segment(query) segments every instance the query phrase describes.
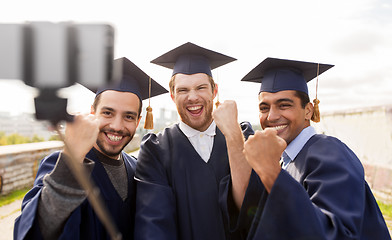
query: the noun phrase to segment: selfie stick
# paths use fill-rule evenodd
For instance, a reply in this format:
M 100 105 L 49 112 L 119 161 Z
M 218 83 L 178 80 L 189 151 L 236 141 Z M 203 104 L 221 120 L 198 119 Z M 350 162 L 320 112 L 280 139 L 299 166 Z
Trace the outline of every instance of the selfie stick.
M 0 78 L 23 79 L 24 83 L 39 90 L 39 96 L 34 99 L 37 120 L 48 120 L 56 129 L 67 150 L 69 148 L 63 136 L 58 127 L 60 121 L 72 121 L 73 117 L 66 112 L 67 99 L 57 97 L 57 91 L 61 88 L 68 87 L 78 82 L 91 89 L 96 87 L 100 87 L 110 81 L 111 69 L 113 60 L 114 30 L 109 24 L 74 24 L 70 22 L 65 22 L 56 24 L 48 22 L 32 22 L 25 24 L 0 24 L 0 30 L 2 38 L 0 45 Z M 84 168 L 77 161 L 73 155 L 68 158 L 64 158 L 71 171 L 87 195 L 88 200 L 99 219 L 113 240 L 120 240 L 122 237 L 101 198 L 99 189 L 95 186 Z

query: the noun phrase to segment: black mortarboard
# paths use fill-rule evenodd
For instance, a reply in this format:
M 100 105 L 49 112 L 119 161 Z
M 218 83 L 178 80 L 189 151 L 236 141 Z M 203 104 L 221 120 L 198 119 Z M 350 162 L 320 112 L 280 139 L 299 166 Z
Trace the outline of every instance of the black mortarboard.
M 104 91 L 108 90 L 112 90 L 124 92 L 130 92 L 136 94 L 140 100 L 149 99 L 147 98 L 152 97 L 169 92 L 165 88 L 152 79 L 149 83 L 150 77 L 127 58 L 123 57 L 124 58 L 115 59 L 113 66 L 113 71 L 116 71 L 114 75 L 118 76 L 118 80 L 116 80 L 112 83 L 100 89 L 96 92 L 96 96 L 97 96 Z M 149 89 L 149 84 L 151 84 L 151 89 Z
M 170 51 L 151 61 L 151 63 L 163 66 L 168 68 L 173 69 L 172 76 L 178 73 L 188 74 L 187 75 L 199 73 L 204 73 L 212 77 L 211 69 L 212 70 L 218 67 L 236 60 L 236 59 L 222 54 L 196 45 L 192 43 L 188 42 Z
M 261 83 L 260 92 L 277 92 L 285 90 L 296 90 L 304 92 L 308 94 L 307 82 L 313 79 L 322 73 L 334 66 L 335 65 L 313 63 L 300 61 L 271 58 L 267 58 L 259 64 L 244 77 L 240 81 L 248 81 Z

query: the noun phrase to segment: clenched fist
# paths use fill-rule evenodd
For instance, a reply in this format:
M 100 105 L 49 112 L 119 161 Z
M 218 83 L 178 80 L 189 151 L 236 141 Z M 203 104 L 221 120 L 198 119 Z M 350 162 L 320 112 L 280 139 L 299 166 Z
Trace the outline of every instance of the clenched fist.
M 236 102 L 232 100 L 227 100 L 222 103 L 220 103 L 218 107 L 214 110 L 213 115 L 214 120 L 217 126 L 222 132 L 225 136 L 226 138 L 231 136 L 229 135 L 232 134 L 234 130 L 238 133 L 238 129 L 241 132 L 238 121 L 238 114 Z
M 280 138 L 277 134 L 276 130 L 271 128 L 267 128 L 262 131 L 256 131 L 254 135 L 249 137 L 244 146 L 244 153 L 249 164 L 255 171 L 259 176 L 262 181 L 268 192 L 270 191 L 273 185 L 281 170 L 279 162 L 281 156 L 287 145 L 284 139 Z
M 67 123 L 65 131 L 65 141 L 68 147 L 69 148 L 64 150 L 64 153 L 70 155 L 70 154 L 82 162 L 86 154 L 90 151 L 97 139 L 99 131 L 99 122 L 95 115 L 91 114 L 84 114 L 80 115 L 75 115 L 73 122 Z

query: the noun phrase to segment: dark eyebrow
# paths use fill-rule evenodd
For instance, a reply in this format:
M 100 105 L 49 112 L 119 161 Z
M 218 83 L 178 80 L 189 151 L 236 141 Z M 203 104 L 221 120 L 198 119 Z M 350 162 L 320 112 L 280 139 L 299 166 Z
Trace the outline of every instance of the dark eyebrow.
M 277 103 L 286 102 L 294 103 L 294 101 L 292 99 L 288 98 L 281 98 L 283 99 L 279 99 L 275 102 Z
M 295 102 L 291 99 L 289 98 L 280 98 L 282 99 L 279 99 L 274 103 L 277 104 L 284 102 L 288 102 L 293 103 Z M 259 106 L 268 106 L 271 105 L 265 102 L 261 102 L 260 101 Z
M 114 109 L 110 107 L 105 107 L 105 106 L 101 108 L 101 112 L 103 110 L 111 111 L 114 111 Z
M 138 116 L 138 113 L 133 111 L 127 111 L 123 114 L 128 115 L 132 115 L 136 117 Z M 101 111 L 105 110 L 108 111 L 115 112 L 115 110 L 113 108 L 109 107 L 102 107 Z
M 270 105 L 264 102 L 260 102 L 259 105 L 260 106 L 265 105 L 267 106 Z
M 135 117 L 139 116 L 138 115 L 136 112 L 132 111 L 128 111 L 124 113 L 126 114 L 124 115 L 131 115 Z

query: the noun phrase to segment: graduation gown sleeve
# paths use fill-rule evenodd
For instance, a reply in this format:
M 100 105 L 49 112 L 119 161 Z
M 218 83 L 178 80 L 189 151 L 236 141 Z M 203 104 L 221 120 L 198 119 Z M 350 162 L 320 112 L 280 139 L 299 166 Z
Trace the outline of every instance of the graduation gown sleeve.
M 14 226 L 14 240 L 25 239 L 42 239 L 37 220 L 36 221 L 36 216 L 39 198 L 42 190 L 43 184 L 43 177 L 52 171 L 56 163 L 59 156 L 59 152 L 56 152 L 46 157 L 41 161 L 34 184 L 33 188 L 26 194 L 22 202 L 21 212 L 22 212 L 20 216 L 16 218 Z
M 159 140 L 155 134 L 151 134 L 144 137 L 139 153 L 138 160 L 143 159 L 138 166 L 135 177 L 137 182 L 137 192 L 136 211 L 135 230 L 134 239 L 162 239 L 173 240 L 177 239 L 176 205 L 176 201 L 172 190 L 169 185 L 168 179 L 166 175 L 165 168 L 159 160 L 159 158 L 163 153 L 159 145 Z M 150 170 L 144 171 L 144 166 Z M 151 179 L 148 181 L 144 179 Z
M 221 181 L 220 188 L 220 199 L 219 199 L 224 217 L 225 223 L 228 227 L 229 231 L 229 239 L 246 239 L 247 235 L 250 230 L 253 220 L 257 210 L 261 205 L 259 205 L 260 199 L 265 199 L 267 195 L 267 191 L 264 191 L 264 187 L 256 173 L 252 171 L 241 209 L 239 211 L 237 208 L 232 197 L 231 186 L 231 177 L 230 175 L 226 177 Z

